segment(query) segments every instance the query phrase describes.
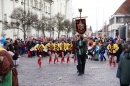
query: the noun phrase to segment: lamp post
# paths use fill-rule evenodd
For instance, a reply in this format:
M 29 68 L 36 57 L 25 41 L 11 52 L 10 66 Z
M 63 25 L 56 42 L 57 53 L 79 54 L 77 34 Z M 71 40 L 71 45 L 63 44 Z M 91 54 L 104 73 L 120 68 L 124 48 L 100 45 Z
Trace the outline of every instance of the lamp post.
M 79 9 L 78 9 L 80 13 L 80 20 L 79 24 L 80 28 L 84 27 L 82 26 L 81 17 L 82 8 L 81 8 Z
M 80 13 L 80 20 L 81 18 L 82 8 L 78 9 Z
M 66 4 L 65 11 L 65 18 L 67 18 L 67 2 L 70 0 L 66 0 Z
M 51 25 L 50 30 L 51 28 L 50 33 L 50 38 L 52 34 L 51 35 L 52 31 L 51 33 L 52 29 L 52 14 L 51 9 L 52 5 L 54 2 L 53 0 L 50 4 L 50 21 L 51 23 L 50 27 Z

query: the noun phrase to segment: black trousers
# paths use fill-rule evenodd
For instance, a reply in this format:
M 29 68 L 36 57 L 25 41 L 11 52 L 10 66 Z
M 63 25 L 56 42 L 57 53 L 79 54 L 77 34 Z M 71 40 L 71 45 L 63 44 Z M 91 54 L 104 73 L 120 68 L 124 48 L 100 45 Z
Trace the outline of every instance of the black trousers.
M 82 54 L 84 55 L 77 55 L 78 63 L 78 72 L 80 73 L 84 73 L 86 60 L 86 54 Z
M 128 85 L 120 84 L 122 85 L 120 86 L 130 86 Z

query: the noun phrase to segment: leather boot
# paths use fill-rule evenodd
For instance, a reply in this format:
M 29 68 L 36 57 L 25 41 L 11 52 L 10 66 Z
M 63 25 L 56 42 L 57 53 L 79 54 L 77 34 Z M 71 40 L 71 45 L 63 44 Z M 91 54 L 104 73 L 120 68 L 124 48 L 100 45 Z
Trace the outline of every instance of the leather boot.
M 116 62 L 117 61 L 113 62 L 114 67 L 116 67 Z
M 69 57 L 67 57 L 67 64 L 69 61 Z
M 64 57 L 62 57 L 61 62 L 62 64 L 64 61 Z
M 76 57 L 74 57 L 74 63 L 76 63 Z
M 52 60 L 51 56 L 49 59 L 49 65 Z
M 109 65 L 112 66 L 112 61 L 109 61 Z
M 40 69 L 42 66 L 42 62 L 40 60 L 39 65 Z
M 56 58 L 57 62 L 59 62 L 58 57 Z
M 56 58 L 54 58 L 54 65 L 56 62 Z

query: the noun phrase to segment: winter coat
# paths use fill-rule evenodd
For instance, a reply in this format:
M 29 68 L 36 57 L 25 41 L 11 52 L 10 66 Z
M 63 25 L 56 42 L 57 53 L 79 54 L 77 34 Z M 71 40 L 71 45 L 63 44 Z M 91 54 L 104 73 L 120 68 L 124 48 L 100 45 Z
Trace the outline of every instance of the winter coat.
M 86 54 L 86 41 L 82 41 L 83 43 L 81 47 L 79 44 L 80 40 L 77 40 L 75 46 L 76 50 L 76 54 L 79 55 L 80 55 L 79 50 L 82 50 L 83 51 L 82 54 Z
M 121 71 L 121 84 L 130 85 L 130 52 L 128 53 L 126 53 L 122 58 L 119 64 L 119 68 Z
M 122 45 L 120 43 L 118 46 L 119 48 L 116 53 L 117 58 L 117 62 L 119 62 L 119 59 L 122 52 Z
M 121 78 L 121 71 L 118 66 L 116 77 L 119 78 Z M 124 50 L 121 54 L 119 60 L 120 58 L 119 63 L 125 53 Z

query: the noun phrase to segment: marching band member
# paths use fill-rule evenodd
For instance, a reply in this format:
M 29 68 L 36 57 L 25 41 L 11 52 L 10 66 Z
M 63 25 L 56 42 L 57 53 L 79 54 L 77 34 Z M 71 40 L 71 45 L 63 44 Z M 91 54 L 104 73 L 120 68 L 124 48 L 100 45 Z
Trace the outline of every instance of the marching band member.
M 67 58 L 67 64 L 70 60 L 70 56 L 72 49 L 72 44 L 70 40 L 67 44 L 66 42 L 66 49 L 68 57 Z
M 35 48 L 33 49 L 37 51 L 37 55 L 39 58 L 38 57 L 38 62 L 40 69 L 42 66 L 42 64 L 43 52 L 45 50 L 45 46 L 41 43 L 43 42 L 39 42 L 39 44 L 38 44 L 34 47 Z
M 54 43 L 53 45 L 52 41 L 48 42 L 50 43 L 47 43 L 45 47 L 48 49 L 49 57 L 50 57 L 49 60 L 49 65 L 51 61 L 52 63 L 52 55 L 54 47 Z
M 62 54 L 61 64 L 63 62 L 65 62 L 64 58 L 65 48 L 65 44 L 63 40 L 59 45 L 60 51 Z
M 115 68 L 116 64 L 116 53 L 119 48 L 117 44 L 113 42 L 115 41 L 111 39 L 110 42 L 110 43 L 107 47 L 107 48 L 109 51 L 110 58 L 109 56 L 110 60 L 109 61 L 110 66 L 111 66 L 113 61 L 114 66 Z
M 58 59 L 59 46 L 57 39 L 54 44 L 54 52 L 55 54 L 54 63 L 54 65 L 56 61 L 59 62 Z

